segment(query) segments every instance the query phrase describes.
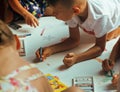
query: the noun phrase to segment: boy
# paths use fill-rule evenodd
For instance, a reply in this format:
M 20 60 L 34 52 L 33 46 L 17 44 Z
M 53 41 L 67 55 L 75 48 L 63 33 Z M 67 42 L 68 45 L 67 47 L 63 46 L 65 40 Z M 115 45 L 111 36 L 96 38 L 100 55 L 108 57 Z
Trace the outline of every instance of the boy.
M 65 40 L 61 43 L 44 48 L 43 57 L 43 58 L 52 54 L 62 51 L 68 50 L 73 48 L 79 45 L 80 43 L 80 38 L 79 27 L 80 27 L 86 32 L 90 34 L 95 36 L 96 39 L 95 44 L 95 45 L 86 51 L 82 53 L 77 54 L 73 53 L 69 53 L 65 56 L 63 61 L 66 66 L 69 67 L 76 63 L 81 62 L 85 60 L 91 59 L 101 55 L 105 48 L 106 42 L 106 40 L 108 40 L 112 39 L 120 34 L 120 30 L 115 30 L 120 24 L 120 7 L 119 9 L 120 4 L 120 0 L 49 0 L 49 4 L 52 6 L 53 10 L 53 14 L 56 18 L 61 20 L 66 21 L 69 26 L 69 30 L 70 36 L 69 38 Z M 39 54 L 38 50 L 36 53 L 36 54 L 38 58 L 40 57 Z M 115 31 L 112 31 L 113 30 Z M 108 37 L 110 38 L 107 38 Z

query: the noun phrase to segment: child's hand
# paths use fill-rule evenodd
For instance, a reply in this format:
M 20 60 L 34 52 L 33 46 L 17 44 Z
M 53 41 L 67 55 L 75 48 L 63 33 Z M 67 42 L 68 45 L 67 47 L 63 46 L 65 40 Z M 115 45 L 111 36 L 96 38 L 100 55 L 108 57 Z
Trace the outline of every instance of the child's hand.
M 119 76 L 119 74 L 115 74 L 117 75 L 114 75 L 112 81 L 112 85 L 115 87 L 117 87 Z
M 69 67 L 76 63 L 76 60 L 77 58 L 75 53 L 68 53 L 64 58 L 63 63 L 64 61 L 65 66 Z
M 34 27 L 38 26 L 39 24 L 39 23 L 36 17 L 30 13 L 27 13 L 24 17 L 26 23 L 31 26 Z
M 43 60 L 47 58 L 46 57 L 50 56 L 52 54 L 52 50 L 50 48 L 46 47 L 47 48 L 43 48 L 43 50 L 42 54 L 43 52 L 42 56 Z M 39 48 L 36 52 L 36 56 L 39 60 L 40 58 L 40 52 Z
M 79 88 L 81 87 L 77 87 L 73 86 L 71 87 L 70 87 L 62 91 L 63 92 L 86 92 L 83 90 Z
M 102 66 L 103 70 L 107 72 L 111 70 L 114 66 L 114 61 L 112 61 L 109 65 L 109 60 L 108 59 L 104 59 L 106 60 L 102 61 Z

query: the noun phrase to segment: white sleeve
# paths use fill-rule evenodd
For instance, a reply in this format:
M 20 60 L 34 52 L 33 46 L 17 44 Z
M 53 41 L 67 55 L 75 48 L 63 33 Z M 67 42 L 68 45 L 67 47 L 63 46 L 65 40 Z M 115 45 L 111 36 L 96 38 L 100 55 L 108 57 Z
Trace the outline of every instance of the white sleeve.
M 111 31 L 112 29 L 113 31 L 114 25 L 108 16 L 104 15 L 103 17 L 99 18 L 96 22 L 94 26 L 94 30 L 95 36 L 99 38 L 103 36 L 107 33 Z
M 68 27 L 72 28 L 76 27 L 79 23 L 79 19 L 76 15 L 75 17 L 72 17 L 72 19 L 65 22 L 70 26 Z

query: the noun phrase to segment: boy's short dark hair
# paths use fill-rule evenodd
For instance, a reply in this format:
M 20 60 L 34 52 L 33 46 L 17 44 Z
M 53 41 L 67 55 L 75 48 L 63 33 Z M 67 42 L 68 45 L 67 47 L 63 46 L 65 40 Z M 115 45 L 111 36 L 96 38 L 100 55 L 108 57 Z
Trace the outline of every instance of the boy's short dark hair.
M 48 0 L 48 4 L 54 6 L 58 4 L 60 4 L 68 8 L 72 7 L 73 3 L 74 5 L 74 0 Z

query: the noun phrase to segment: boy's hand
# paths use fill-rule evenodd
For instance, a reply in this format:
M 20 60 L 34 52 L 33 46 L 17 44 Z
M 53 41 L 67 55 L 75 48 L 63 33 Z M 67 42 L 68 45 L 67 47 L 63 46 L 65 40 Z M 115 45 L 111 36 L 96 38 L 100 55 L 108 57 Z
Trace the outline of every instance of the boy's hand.
M 65 66 L 69 67 L 76 63 L 76 60 L 77 58 L 75 53 L 68 53 L 64 58 L 63 63 L 64 61 Z
M 50 56 L 52 54 L 52 50 L 50 48 L 46 47 L 47 48 L 43 48 L 43 50 L 42 54 L 43 52 L 42 56 L 43 60 L 47 58 L 46 57 Z M 35 54 L 36 54 L 36 56 L 39 60 L 40 58 L 40 50 L 38 49 Z
M 112 81 L 112 85 L 115 87 L 117 87 L 119 76 L 119 74 L 115 74 L 117 75 L 114 75 Z
M 106 60 L 102 61 L 102 66 L 103 70 L 107 72 L 111 70 L 112 68 L 113 70 L 114 65 L 114 61 L 112 61 L 109 65 L 109 60 L 108 59 L 104 59 Z
M 39 24 L 39 23 L 36 17 L 30 13 L 27 13 L 24 17 L 26 23 L 31 26 L 33 27 L 37 27 Z

